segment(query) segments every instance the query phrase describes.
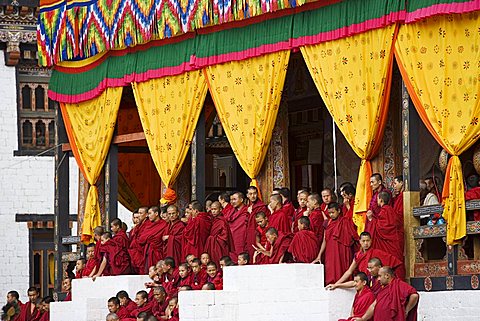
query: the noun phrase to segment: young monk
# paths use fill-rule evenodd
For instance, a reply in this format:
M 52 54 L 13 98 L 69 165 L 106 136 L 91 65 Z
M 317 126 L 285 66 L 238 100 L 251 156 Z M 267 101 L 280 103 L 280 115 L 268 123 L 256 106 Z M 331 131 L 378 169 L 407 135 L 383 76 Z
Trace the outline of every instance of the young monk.
M 82 274 L 82 273 L 85 269 L 86 261 L 84 258 L 81 258 L 76 261 L 75 270 L 75 278 L 78 279 L 83 277 Z
M 112 238 L 111 233 L 105 232 L 101 238 L 101 253 L 102 259 L 98 271 L 92 278 L 94 280 L 98 277 L 104 275 L 125 275 L 130 273 L 130 260 L 128 254 L 124 248 L 122 248 L 111 240 Z
M 197 201 L 194 201 L 190 204 L 191 208 L 191 217 L 186 226 L 183 233 L 183 247 L 182 245 L 183 256 L 190 254 L 196 255 L 196 257 L 200 256 L 203 251 L 204 253 L 205 244 L 207 239 L 210 234 L 212 223 L 210 216 L 207 213 L 203 212 L 203 207 L 201 203 Z
M 116 297 L 111 297 L 108 301 L 107 303 L 107 307 L 110 313 L 115 313 L 118 317 L 120 319 L 128 318 L 130 313 L 128 311 L 125 307 L 120 305 L 120 300 Z
M 192 276 L 192 280 L 190 284 L 193 290 L 200 290 L 202 287 L 207 281 L 207 275 L 206 271 L 201 268 L 201 261 L 197 258 L 193 259 L 191 264 Z
M 328 212 L 328 206 L 332 201 L 333 203 L 333 193 L 332 189 L 328 188 L 324 188 L 321 192 L 322 204 L 320 205 L 320 209 L 323 215 L 325 221 L 328 220 L 329 217 Z
M 112 240 L 116 243 L 121 247 L 127 250 L 130 242 L 126 233 L 123 229 L 123 224 L 121 220 L 117 218 L 114 218 L 110 224 L 110 228 L 113 234 L 114 235 Z
M 313 261 L 317 256 L 320 250 L 320 243 L 314 232 L 310 230 L 310 221 L 308 217 L 303 216 L 298 219 L 298 232 L 294 234 L 290 245 L 287 251 L 292 254 L 294 262 L 301 263 L 309 263 Z
M 291 193 L 288 187 L 283 187 L 278 190 L 278 194 L 282 197 L 282 205 L 287 216 L 289 220 L 289 222 L 292 222 L 294 217 L 295 209 L 292 202 L 291 201 Z
M 145 226 L 141 233 L 138 237 L 138 242 L 144 249 L 144 263 L 145 261 L 144 273 L 148 272 L 148 268 L 156 264 L 160 259 L 164 257 L 163 244 L 163 236 L 168 235 L 168 223 L 161 219 L 159 212 L 159 209 L 156 205 L 148 209 L 148 218 L 149 224 L 145 225 Z
M 237 261 L 238 266 L 248 265 L 250 260 L 250 256 L 249 253 L 245 252 L 243 252 L 238 255 L 238 263 Z
M 339 284 L 343 283 L 350 279 L 353 274 L 355 270 L 368 274 L 369 273 L 367 268 L 368 262 L 372 257 L 376 257 L 380 259 L 383 263 L 393 267 L 397 268 L 402 265 L 402 262 L 392 255 L 387 253 L 380 250 L 374 249 L 371 248 L 372 241 L 371 236 L 368 232 L 362 232 L 360 235 L 360 245 L 361 249 L 355 254 L 352 262 L 350 266 L 346 272 L 342 276 L 342 277 L 333 284 L 329 284 L 325 287 L 328 289 L 333 289 L 337 288 Z
M 42 321 L 49 321 L 50 319 L 50 303 L 55 301 L 54 300 L 51 296 L 47 296 L 43 298 L 42 303 L 42 312 L 40 318 L 37 320 Z M 32 319 L 32 321 L 34 320 L 36 319 Z
M 17 320 L 22 321 L 34 320 L 38 320 L 38 319 L 40 312 L 37 308 L 36 306 L 36 302 L 39 296 L 39 293 L 36 287 L 30 287 L 27 291 L 27 293 L 29 301 L 21 306 L 20 314 L 19 315 Z
M 178 306 L 178 298 L 176 297 L 174 297 L 169 300 L 169 304 L 166 310 L 165 311 L 165 315 L 169 321 L 179 321 Z
M 341 187 L 340 191 L 341 195 L 343 198 L 343 207 L 342 209 L 343 215 L 351 220 L 353 219 L 354 208 L 355 200 L 355 188 L 351 183 L 347 182 Z
M 152 303 L 148 301 L 148 294 L 146 291 L 142 290 L 136 293 L 135 302 L 137 306 L 137 308 L 133 310 L 130 314 L 130 318 L 134 319 L 131 321 L 136 320 L 136 319 L 139 313 L 145 312 L 146 313 L 151 314 L 153 305 L 152 304 Z
M 172 296 L 176 294 L 176 290 L 175 285 L 179 278 L 180 278 L 179 273 L 174 260 L 172 257 L 166 257 L 163 261 L 161 265 L 161 271 L 160 282 L 167 292 L 168 296 Z
M 190 272 L 190 268 L 188 264 L 187 263 L 184 263 L 180 264 L 178 269 L 179 277 L 177 281 L 176 287 L 179 288 L 183 286 L 189 286 L 189 288 L 192 281 L 192 275 Z
M 90 277 L 94 275 L 96 271 L 96 268 L 97 262 L 95 257 L 96 247 L 94 243 L 92 243 L 87 246 L 86 253 L 86 260 L 85 268 L 83 269 L 81 277 Z
M 189 268 L 191 268 L 191 264 L 192 262 L 196 257 L 196 256 L 192 254 L 188 254 L 187 256 L 186 254 L 185 261 L 189 266 Z
M 218 200 L 222 207 L 222 213 L 224 216 L 224 217 L 228 218 L 232 215 L 235 210 L 235 208 L 231 205 L 230 201 L 230 195 L 226 193 L 223 193 L 219 195 Z
M 278 232 L 275 228 L 272 227 L 267 230 L 266 235 L 268 241 L 271 245 L 270 251 L 266 251 L 256 248 L 256 257 L 254 257 L 254 262 L 257 264 L 274 264 L 285 263 L 289 261 L 288 249 L 294 234 L 283 234 L 282 232 Z M 261 254 L 258 260 L 256 258 Z
M 325 254 L 325 283 L 330 284 L 335 283 L 348 269 L 352 261 L 353 257 L 354 246 L 358 240 L 358 235 L 353 223 L 351 220 L 345 217 L 341 216 L 340 204 L 333 202 L 328 204 L 328 211 L 330 219 L 327 222 L 327 226 L 325 230 L 325 236 L 323 240 L 322 245 L 317 257 L 313 262 L 321 262 L 322 255 Z
M 144 229 L 150 225 L 150 221 L 147 217 L 148 213 L 148 207 L 142 207 L 138 209 L 138 212 L 134 213 L 134 221 L 138 222 L 135 226 L 130 233 L 130 243 L 128 251 L 129 255 L 131 259 L 131 264 L 133 273 L 138 274 L 145 274 L 145 243 L 140 244 L 139 238 L 143 233 Z
M 67 277 L 63 280 L 62 285 L 63 290 L 66 294 L 66 296 L 64 300 L 62 301 L 67 302 L 72 300 L 71 292 L 72 284 L 72 279 L 71 279 Z
M 285 233 L 291 233 L 291 221 L 289 217 L 289 213 L 287 212 L 287 208 L 284 208 L 282 201 L 283 201 L 281 195 L 277 194 L 272 194 L 270 197 L 270 201 L 269 206 L 271 213 L 269 217 L 269 226 L 274 228 L 278 231 Z
M 311 224 L 311 228 L 321 243 L 323 242 L 324 232 L 324 217 L 323 213 L 321 209 L 321 199 L 319 194 L 313 193 L 308 196 L 307 201 L 307 211 L 304 212 L 304 216 L 308 216 L 310 220 Z
M 256 214 L 257 231 L 256 242 L 255 247 L 264 250 L 269 250 L 270 246 L 270 245 L 267 240 L 266 236 L 266 232 L 269 228 L 269 222 L 267 217 L 265 213 L 264 212 L 260 212 Z
M 116 296 L 118 299 L 122 308 L 125 308 L 129 316 L 131 313 L 131 312 L 137 308 L 137 304 L 132 300 L 130 299 L 128 294 L 126 291 L 122 290 L 123 291 L 119 291 Z
M 303 216 L 304 216 L 305 211 L 307 211 L 307 200 L 309 195 L 308 191 L 304 190 L 300 190 L 297 195 L 297 200 L 299 204 L 299 207 L 295 210 L 294 219 L 292 225 L 292 232 L 294 233 L 298 232 L 298 220 Z
M 220 268 L 222 269 L 226 266 L 233 266 L 235 265 L 230 256 L 225 256 L 221 258 L 219 262 Z
M 219 202 L 213 202 L 211 206 L 212 225 L 210 233 L 206 241 L 205 248 L 205 252 L 208 252 L 212 261 L 214 262 L 218 262 L 222 256 L 229 255 L 230 252 L 233 252 L 234 247 L 234 243 L 231 231 L 229 225 L 227 221 L 222 214 L 221 210 L 221 206 Z
M 259 199 L 257 186 L 250 186 L 247 190 L 247 195 L 246 193 L 247 201 L 247 207 L 248 217 L 246 233 L 246 250 L 250 256 L 254 254 L 254 248 L 251 246 L 256 244 L 256 226 L 257 228 L 256 219 L 256 214 L 261 212 L 267 213 L 267 208 L 265 204 Z
M 368 279 L 366 273 L 360 272 L 354 276 L 354 284 L 356 292 L 353 303 L 352 309 L 350 315 L 349 319 L 341 319 L 337 321 L 348 321 L 355 320 L 355 318 L 361 318 L 366 312 L 370 306 L 375 300 L 375 298 L 372 292 L 369 288 L 367 284 Z
M 202 253 L 200 257 L 201 267 L 202 269 L 206 270 L 207 264 L 211 261 L 209 253 L 205 252 L 203 253 Z
M 101 237 L 105 231 L 105 229 L 101 226 L 97 226 L 94 230 L 94 238 L 95 242 L 94 253 L 95 272 L 91 272 L 88 277 L 93 277 L 98 271 L 102 260 L 101 249 Z
M 245 251 L 246 243 L 246 234 L 248 218 L 248 207 L 244 204 L 245 198 L 244 194 L 241 192 L 235 192 L 230 198 L 230 202 L 234 210 L 227 216 L 224 210 L 226 220 L 227 220 L 232 234 L 233 242 L 233 252 L 236 254 Z
M 168 233 L 162 238 L 164 242 L 165 256 L 173 258 L 175 262 L 180 263 L 182 259 L 182 253 L 183 233 L 185 225 L 179 218 L 179 211 L 177 205 L 169 205 L 167 211 L 169 222 Z
M 366 312 L 362 317 L 354 320 L 368 320 L 372 318 L 375 320 L 384 320 L 401 321 L 405 320 L 410 321 L 417 320 L 417 308 L 419 296 L 415 288 L 414 288 L 405 282 L 395 277 L 393 269 L 387 266 L 383 266 L 379 272 L 379 279 L 383 287 L 376 299 L 370 306 Z
M 222 290 L 223 288 L 223 280 L 222 275 L 220 271 L 218 271 L 217 265 L 213 262 L 209 262 L 211 263 L 208 263 L 206 272 L 207 274 L 207 282 L 210 283 L 214 284 L 215 288 L 215 290 Z

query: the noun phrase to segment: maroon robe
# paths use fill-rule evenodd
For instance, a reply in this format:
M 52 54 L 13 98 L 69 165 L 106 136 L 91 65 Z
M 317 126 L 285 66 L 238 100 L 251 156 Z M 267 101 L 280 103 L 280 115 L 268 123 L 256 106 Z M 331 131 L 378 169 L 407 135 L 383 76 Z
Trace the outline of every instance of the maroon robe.
M 67 302 L 72 301 L 72 298 L 71 291 L 69 291 L 66 296 L 64 300 L 63 301 L 63 302 Z
M 377 217 L 371 220 L 366 231 L 370 233 L 372 237 L 372 248 L 381 250 L 391 254 L 403 261 L 404 257 L 400 245 L 400 241 L 398 237 L 398 224 L 397 215 L 392 207 L 388 205 L 383 205 Z
M 210 255 L 210 260 L 218 264 L 221 258 L 230 254 L 233 249 L 233 240 L 231 232 L 228 224 L 225 218 L 221 214 L 212 218 L 212 225 L 210 233 L 206 241 L 205 247 L 204 251 Z
M 310 230 L 301 230 L 294 234 L 294 235 L 288 250 L 292 255 L 295 262 L 300 263 L 311 263 L 317 256 L 319 252 L 320 248 L 320 243 L 314 232 Z
M 126 307 L 120 306 L 119 310 L 116 313 L 120 320 L 124 319 L 129 317 L 130 313 L 127 309 Z M 133 309 L 132 310 L 133 312 Z
M 295 210 L 294 219 L 292 225 L 292 232 L 295 233 L 299 231 L 298 228 L 298 221 L 303 215 L 304 217 L 304 213 L 307 209 L 307 207 L 300 207 Z
M 148 274 L 149 267 L 156 265 L 158 261 L 164 258 L 163 239 L 162 239 L 164 235 L 167 235 L 168 229 L 168 223 L 161 218 L 147 225 L 138 239 L 139 244 L 144 247 L 145 265 L 144 272 Z
M 177 219 L 169 224 L 168 232 L 168 236 L 169 236 L 164 245 L 165 251 L 165 257 L 172 257 L 177 265 L 181 263 L 184 259 L 182 256 L 183 230 L 184 232 L 185 224 L 181 220 Z
M 180 277 L 178 271 L 178 269 L 174 269 L 172 273 L 163 273 L 160 278 L 162 285 L 167 293 L 168 297 L 172 297 L 177 293 L 176 284 L 177 282 Z
M 367 274 L 368 280 L 368 285 L 374 296 L 376 298 L 379 292 L 382 288 L 382 286 L 378 278 L 378 277 L 379 276 L 375 277 L 370 274 L 368 276 Z
M 393 203 L 393 208 L 396 216 L 396 223 L 398 239 L 402 255 L 402 257 L 405 252 L 404 251 L 404 223 L 403 202 L 403 192 L 401 192 L 394 198 Z
M 321 243 L 323 242 L 324 232 L 324 217 L 320 207 L 313 210 L 309 213 L 309 217 L 311 224 L 311 228 L 319 240 L 320 244 Z
M 333 284 L 348 270 L 353 258 L 353 246 L 359 240 L 358 235 L 353 223 L 350 219 L 340 216 L 334 220 L 329 220 L 325 230 L 325 240 L 326 244 L 325 251 L 325 284 Z
M 360 318 L 366 313 L 368 309 L 375 300 L 375 297 L 370 289 L 367 286 L 363 288 L 361 292 L 357 292 L 354 298 L 353 305 L 353 315 L 351 316 L 347 319 L 341 319 L 337 321 L 349 321 L 354 319 L 355 318 Z
M 38 321 L 49 321 L 50 319 L 50 313 L 49 311 L 47 312 L 43 312 L 43 313 L 39 315 Z
M 202 269 L 196 274 L 192 272 L 191 275 L 191 281 L 190 285 L 192 288 L 192 290 L 201 290 L 203 286 L 203 285 L 207 283 L 207 278 L 208 276 L 204 269 Z
M 292 222 L 295 215 L 295 209 L 292 203 L 293 202 L 287 201 L 289 202 L 285 202 L 282 207 L 284 210 L 287 216 L 289 222 Z
M 207 276 L 207 282 L 211 283 L 215 285 L 215 290 L 223 290 L 223 280 L 222 273 L 219 271 L 213 278 L 209 276 Z
M 248 218 L 246 232 L 246 250 L 252 258 L 255 250 L 252 245 L 256 245 L 256 226 L 257 228 L 256 220 L 256 215 L 260 212 L 264 212 L 268 218 L 269 211 L 265 204 L 259 200 L 252 204 L 252 210 L 250 214 L 248 214 Z M 248 213 L 248 206 L 247 211 Z
M 192 272 L 188 272 L 187 276 L 183 278 L 179 277 L 177 281 L 176 288 L 179 288 L 183 286 L 191 286 L 191 285 L 193 278 L 193 274 Z
M 367 268 L 368 262 L 371 258 L 377 257 L 381 261 L 383 266 L 388 266 L 395 270 L 396 277 L 403 279 L 405 275 L 404 274 L 405 270 L 403 268 L 402 270 L 403 264 L 399 259 L 392 255 L 381 250 L 371 248 L 364 252 L 361 250 L 354 255 L 354 259 L 357 265 L 357 269 L 359 272 L 363 272 L 368 275 L 370 274 Z
M 471 200 L 479 200 L 480 198 L 480 187 L 475 187 L 465 192 L 465 199 L 466 201 Z M 477 210 L 473 211 L 473 220 L 476 221 L 480 221 L 480 210 Z
M 282 207 L 271 214 L 269 218 L 269 226 L 275 228 L 278 232 L 282 232 L 286 234 L 291 233 L 291 224 L 290 226 L 291 219 L 289 219 L 288 208 Z
M 103 244 L 102 243 L 101 251 L 102 259 L 105 258 L 107 262 L 107 264 L 104 271 L 107 271 L 108 275 L 126 275 L 131 272 L 130 265 L 130 259 L 126 250 L 110 239 Z
M 417 308 L 418 304 L 411 310 L 405 319 L 405 309 L 410 295 L 418 293 L 413 287 L 397 278 L 394 278 L 390 283 L 382 288 L 376 299 L 377 301 L 374 312 L 374 320 L 409 321 L 413 321 L 417 320 Z
M 125 307 L 128 313 L 128 315 L 137 308 L 137 304 L 133 301 L 134 300 L 128 299 L 128 301 Z
M 322 212 L 324 220 L 325 220 L 329 219 L 328 206 L 328 204 L 324 203 L 323 202 L 320 206 L 320 211 Z
M 125 249 L 128 250 L 129 244 L 130 242 L 128 237 L 126 233 L 123 229 L 121 229 L 113 236 L 112 240 L 119 245 Z
M 81 272 L 81 277 L 88 277 L 93 270 L 94 270 L 97 265 L 97 262 L 95 258 L 94 257 L 88 260 L 87 259 L 85 266 Z
M 150 222 L 147 217 L 143 222 L 134 227 L 130 232 L 130 243 L 128 251 L 131 259 L 131 264 L 133 273 L 140 274 L 144 274 L 145 259 L 144 254 L 144 248 L 139 242 L 139 238 L 145 228 Z
M 35 307 L 32 313 L 32 310 L 31 312 L 32 303 L 29 301 L 21 306 L 20 313 L 16 320 L 19 321 L 28 321 L 39 320 L 39 319 L 41 315 L 37 308 Z
M 133 310 L 130 314 L 130 317 L 129 319 L 124 319 L 130 321 L 130 319 L 131 318 L 133 318 L 131 321 L 136 321 L 137 319 L 137 315 L 142 312 L 147 312 L 145 313 L 151 314 L 153 305 L 153 302 L 151 301 L 147 301 L 143 306 L 139 307 L 137 305 L 137 308 Z
M 248 212 L 248 208 L 246 205 L 242 205 L 242 207 L 233 211 L 232 211 L 230 215 L 224 214 L 226 219 L 228 223 L 232 234 L 234 246 L 233 245 L 234 250 L 233 252 L 237 255 L 245 251 L 246 247 L 246 233 L 248 217 L 249 213 Z
M 159 320 L 161 320 L 161 317 L 165 315 L 165 311 L 168 306 L 168 301 L 166 297 L 164 301 L 164 302 L 161 303 L 154 299 L 152 302 L 152 309 L 151 311 L 153 316 L 154 316 Z
M 272 255 L 268 258 L 267 263 L 272 264 L 278 264 L 280 260 L 285 254 L 287 252 L 293 238 L 293 234 L 291 233 L 285 234 L 279 231 L 278 233 L 278 237 L 272 245 Z
M 377 190 L 378 191 L 374 192 L 370 201 L 369 206 L 367 210 L 371 210 L 373 213 L 373 218 L 377 218 L 380 212 L 381 208 L 378 204 L 378 194 L 383 191 L 387 192 L 392 197 L 391 191 L 388 189 L 382 184 Z M 365 225 L 365 231 L 368 231 L 371 220 L 370 222 L 367 218 Z M 393 205 L 393 198 L 391 197 L 391 199 L 390 203 L 386 205 Z
M 183 232 L 183 237 L 182 256 L 184 259 L 187 255 L 192 254 L 199 258 L 204 251 L 205 243 L 210 233 L 212 223 L 211 218 L 206 212 L 200 212 L 195 218 L 191 217 L 189 221 Z
M 349 210 L 345 204 L 342 204 L 342 210 L 343 216 L 348 218 L 353 221 L 354 205 L 355 201 L 356 200 L 352 199 L 348 201 L 350 202 L 349 203 L 350 208 Z

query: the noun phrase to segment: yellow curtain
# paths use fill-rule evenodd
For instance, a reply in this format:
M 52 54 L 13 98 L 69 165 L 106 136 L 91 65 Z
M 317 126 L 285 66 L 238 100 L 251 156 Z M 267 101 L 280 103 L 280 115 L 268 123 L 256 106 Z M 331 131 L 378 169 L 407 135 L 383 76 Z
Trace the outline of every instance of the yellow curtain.
M 108 88 L 97 98 L 77 104 L 61 104 L 61 108 L 70 144 L 77 163 L 84 176 L 90 185 L 86 201 L 83 225 L 81 229 L 82 233 L 82 241 L 85 243 L 90 243 L 93 235 L 93 229 L 97 226 L 102 225 L 101 215 L 98 200 L 98 191 L 95 185 L 98 179 L 107 156 L 114 130 L 123 88 L 118 86 L 117 88 Z
M 239 163 L 248 176 L 252 179 L 251 185 L 258 187 L 256 178 L 259 173 L 268 149 L 281 98 L 289 59 L 290 51 L 282 51 L 240 61 L 234 61 L 222 64 L 206 67 L 205 71 L 210 91 L 220 120 L 225 131 L 226 135 Z
M 135 98 L 138 108 L 141 121 L 152 158 L 162 180 L 165 185 L 171 188 L 181 169 L 182 165 L 192 141 L 196 126 L 207 92 L 207 85 L 202 71 L 198 70 L 177 75 L 154 79 L 140 83 L 132 83 Z
M 395 49 L 402 75 L 415 106 L 423 122 L 439 144 L 452 156 L 448 164 L 443 192 L 444 216 L 447 222 L 447 241 L 449 245 L 458 243 L 466 234 L 466 218 L 462 167 L 458 156 L 474 144 L 480 135 L 480 106 L 479 102 L 480 90 L 479 84 L 480 54 L 478 47 L 480 36 L 478 29 L 480 25 L 479 12 L 467 13 L 469 14 L 439 16 L 408 25 L 401 26 Z
M 388 104 L 391 79 L 392 49 L 396 26 L 391 25 L 380 29 L 373 30 L 357 35 L 328 42 L 302 47 L 301 51 L 316 85 L 329 111 L 335 122 L 355 152 L 362 160 L 357 183 L 355 203 L 353 220 L 359 232 L 364 230 L 365 219 L 364 215 L 368 208 L 372 193 L 369 180 L 372 173 L 370 159 L 374 157 L 381 143 L 384 128 L 388 111 Z

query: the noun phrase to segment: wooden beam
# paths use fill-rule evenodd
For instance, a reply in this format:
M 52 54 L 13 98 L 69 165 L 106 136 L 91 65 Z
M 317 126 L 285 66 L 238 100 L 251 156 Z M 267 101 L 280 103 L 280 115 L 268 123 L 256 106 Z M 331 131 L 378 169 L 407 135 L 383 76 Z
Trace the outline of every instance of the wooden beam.
M 144 132 L 139 132 L 135 133 L 131 133 L 127 134 L 117 135 L 112 139 L 112 143 L 115 144 L 119 144 L 132 142 L 145 140 L 145 136 Z M 69 143 L 63 143 L 62 146 L 62 151 L 64 152 L 71 151 L 71 147 Z
M 42 222 L 54 221 L 54 214 L 27 214 L 17 213 L 15 216 L 15 221 L 18 222 L 33 222 L 44 221 Z M 70 214 L 69 216 L 69 220 L 74 222 L 77 221 L 77 214 Z

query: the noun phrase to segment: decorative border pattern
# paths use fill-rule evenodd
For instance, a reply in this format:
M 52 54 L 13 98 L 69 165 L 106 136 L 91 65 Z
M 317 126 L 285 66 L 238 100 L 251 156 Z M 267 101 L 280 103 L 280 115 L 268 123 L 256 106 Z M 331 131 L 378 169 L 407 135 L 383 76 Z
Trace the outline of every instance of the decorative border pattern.
M 414 266 L 414 276 L 417 277 L 432 277 L 447 276 L 448 274 L 447 262 L 445 261 L 446 262 L 424 263 L 416 263 Z

